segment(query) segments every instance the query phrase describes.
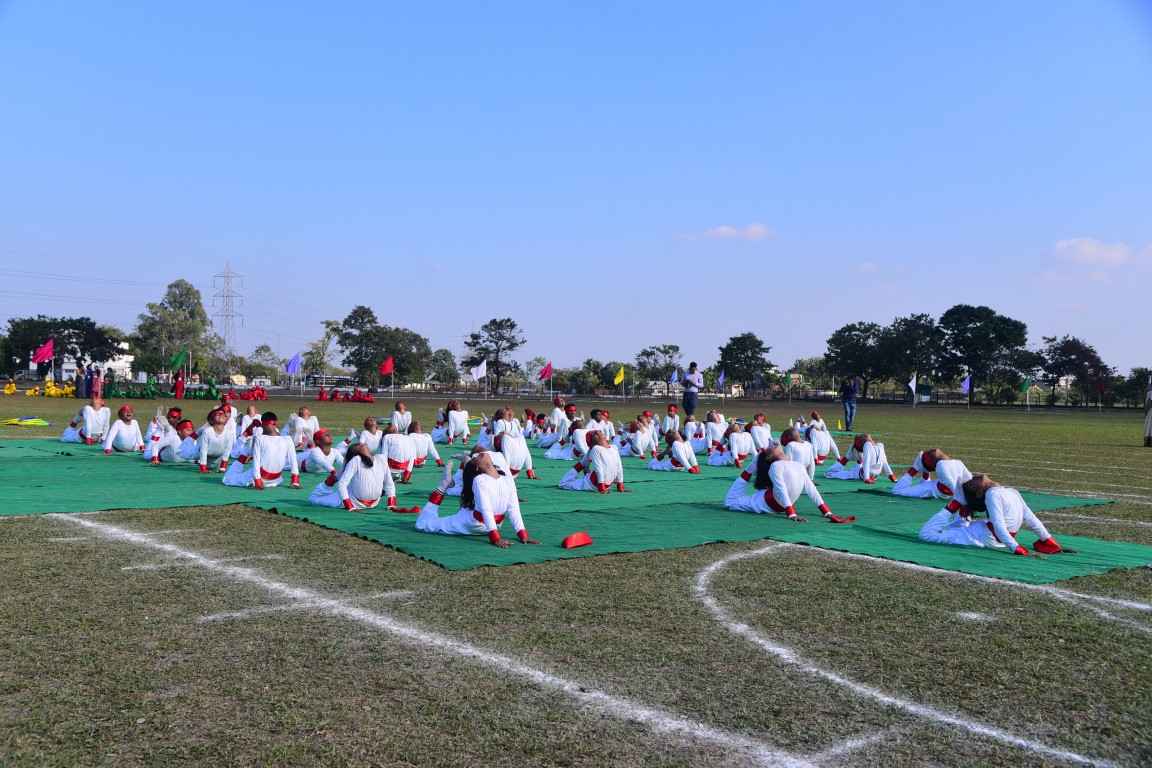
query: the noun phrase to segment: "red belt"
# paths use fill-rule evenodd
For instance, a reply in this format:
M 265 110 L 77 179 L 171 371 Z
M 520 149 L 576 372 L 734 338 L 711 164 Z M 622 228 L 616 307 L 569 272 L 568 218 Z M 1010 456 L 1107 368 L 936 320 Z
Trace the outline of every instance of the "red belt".
M 951 488 L 941 482 L 937 482 L 937 489 L 942 493 L 948 496 L 953 496 L 953 492 Z
M 282 472 L 270 472 L 261 468 L 260 471 L 260 475 L 263 480 L 273 480 L 280 479 L 282 475 Z
M 682 468 L 683 464 L 674 458 L 670 460 L 673 467 Z
M 992 522 L 988 521 L 986 524 L 988 529 L 993 535 L 994 538 L 998 541 L 1000 541 L 997 535 L 996 535 L 994 526 Z M 1018 535 L 1018 531 L 1013 531 L 1009 534 L 1014 538 Z M 1001 542 L 1002 544 L 1006 544 L 1006 542 Z
M 478 522 L 483 523 L 484 521 L 483 515 L 478 511 L 473 511 L 473 515 L 474 519 Z M 495 523 L 499 525 L 503 522 L 505 515 L 503 514 L 499 514 L 494 516 Z
M 358 499 L 358 502 L 366 507 L 373 507 L 377 505 L 379 501 L 379 498 L 375 499 L 367 500 Z
M 388 459 L 388 463 L 390 468 L 396 470 L 404 470 L 408 468 L 410 462 L 400 462 L 392 459 Z

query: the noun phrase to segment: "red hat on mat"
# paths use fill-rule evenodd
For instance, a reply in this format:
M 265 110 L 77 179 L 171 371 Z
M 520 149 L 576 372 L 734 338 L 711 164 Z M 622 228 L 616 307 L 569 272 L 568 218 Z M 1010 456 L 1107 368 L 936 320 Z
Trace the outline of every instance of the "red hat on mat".
M 573 548 L 592 544 L 593 542 L 591 538 L 587 532 L 579 532 L 567 536 L 560 545 L 564 548 Z

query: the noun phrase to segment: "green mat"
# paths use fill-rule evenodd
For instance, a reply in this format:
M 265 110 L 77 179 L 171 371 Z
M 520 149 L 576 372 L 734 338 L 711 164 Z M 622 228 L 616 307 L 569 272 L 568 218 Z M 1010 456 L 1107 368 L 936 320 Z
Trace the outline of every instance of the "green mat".
M 320 477 L 303 475 L 303 489 L 274 488 L 263 491 L 222 486 L 218 475 L 203 477 L 190 465 L 147 466 L 137 455 L 105 455 L 94 447 L 33 440 L 0 442 L 0 481 L 5 489 L 0 515 L 243 503 L 370 539 L 454 570 L 612 553 L 677 548 L 724 541 L 752 541 L 766 538 L 923 564 L 930 566 L 1031 583 L 1043 583 L 1152 563 L 1152 547 L 1069 536 L 1054 530 L 1060 541 L 1081 554 L 1040 559 L 1015 557 L 1005 552 L 922 543 L 916 538 L 922 523 L 941 507 L 938 501 L 894 497 L 887 480 L 864 489 L 859 482 L 819 479 L 821 492 L 837 515 L 858 515 L 857 524 L 834 525 L 824 522 L 804 498 L 797 508 L 813 522 L 799 525 L 778 516 L 731 512 L 721 502 L 737 472 L 733 467 L 703 467 L 700 475 L 648 472 L 640 459 L 623 459 L 630 493 L 599 494 L 561 490 L 555 485 L 570 464 L 542 459 L 542 451 L 532 450 L 539 481 L 518 481 L 527 528 L 542 546 L 514 545 L 505 551 L 491 546 L 486 538 L 421 534 L 413 529 L 414 516 L 380 510 L 356 513 L 310 506 L 306 496 Z M 416 471 L 412 486 L 398 486 L 401 506 L 422 506 L 440 474 L 434 466 Z M 1035 512 L 1108 503 L 1072 497 L 1025 493 L 1025 498 Z M 565 535 L 587 530 L 594 545 L 565 551 L 559 544 Z M 457 509 L 451 496 L 443 508 L 446 515 Z M 1020 543 L 1032 544 L 1032 534 L 1021 532 Z

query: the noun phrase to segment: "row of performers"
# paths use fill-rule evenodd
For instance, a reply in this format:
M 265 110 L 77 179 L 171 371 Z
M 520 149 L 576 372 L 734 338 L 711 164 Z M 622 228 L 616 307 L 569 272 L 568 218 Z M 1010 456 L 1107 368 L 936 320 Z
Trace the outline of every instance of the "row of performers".
M 496 546 L 508 546 L 498 531 L 507 516 L 521 541 L 531 543 L 520 515 L 514 479 L 521 473 L 536 480 L 526 440 L 562 451 L 549 457 L 576 462 L 558 482 L 562 490 L 626 493 L 622 455 L 647 459 L 647 470 L 699 472 L 696 453 L 708 453 L 708 464 L 742 468 L 723 502 L 733 510 L 784 515 L 789 520 L 805 522 L 793 504 L 806 494 L 828 522 L 851 523 L 856 517 L 838 517 L 827 507 L 814 483 L 815 466 L 828 460 L 814 448 L 827 431 L 816 411 L 802 430 L 789 426 L 776 440 L 761 413 L 753 418 L 747 430 L 711 410 L 699 429 L 690 417 L 680 429 L 673 405 L 659 428 L 646 411 L 617 433 L 603 409 L 594 409 L 587 427 L 579 416 L 540 420 L 528 412 L 523 426 L 510 408 L 498 409 L 491 419 L 485 417 L 472 450 L 454 458 L 463 464 L 456 472 L 439 457 L 434 443 L 469 442 L 467 415 L 453 400 L 430 436 L 399 401 L 385 428 L 369 416 L 362 431 L 339 441 L 318 423 L 307 407 L 299 408 L 282 427 L 274 412 L 259 413 L 253 405 L 240 415 L 226 396 L 198 430 L 179 408 L 160 409 L 143 435 L 130 405 L 121 408 L 114 423 L 99 397 L 83 408 L 61 438 L 66 442 L 101 443 L 106 453 L 140 451 L 150 463 L 196 462 L 202 474 L 222 472 L 224 485 L 261 489 L 282 484 L 285 472 L 296 489 L 301 471 L 325 475 L 309 496 L 311 504 L 360 511 L 384 504 L 391 511 L 417 513 L 416 529 L 431 533 L 486 534 Z M 1073 551 L 1059 546 L 1015 490 L 1002 487 L 934 448 L 919 453 L 907 472 L 898 479 L 889 466 L 883 444 L 864 433 L 824 473 L 824 477 L 872 483 L 886 475 L 896 495 L 943 499 L 948 503 L 923 526 L 920 539 L 941 543 L 1008 548 L 1018 555 L 1033 554 L 1014 540 L 1022 526 L 1037 533 L 1036 555 Z M 425 507 L 398 508 L 394 483 L 411 483 L 412 472 L 430 459 L 446 470 Z M 461 512 L 445 517 L 438 512 L 444 496 L 461 495 Z M 988 512 L 987 524 L 972 525 L 973 510 Z M 662 434 L 664 449 L 656 452 L 650 432 Z

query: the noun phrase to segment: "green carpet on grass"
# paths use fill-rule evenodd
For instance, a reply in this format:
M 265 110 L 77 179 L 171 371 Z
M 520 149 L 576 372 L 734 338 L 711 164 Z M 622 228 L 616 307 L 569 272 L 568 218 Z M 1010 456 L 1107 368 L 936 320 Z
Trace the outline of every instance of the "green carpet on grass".
M 796 507 L 813 522 L 801 525 L 778 516 L 731 512 L 721 502 L 737 472 L 731 467 L 703 467 L 700 475 L 648 472 L 640 459 L 623 459 L 630 493 L 601 494 L 560 490 L 556 485 L 569 463 L 544 460 L 540 451 L 533 450 L 539 481 L 518 480 L 526 526 L 541 546 L 514 544 L 504 551 L 488 544 L 486 537 L 444 536 L 415 532 L 414 517 L 381 509 L 358 513 L 310 506 L 306 498 L 319 477 L 304 475 L 300 491 L 283 486 L 262 491 L 222 486 L 217 475 L 203 477 L 191 465 L 150 466 L 136 455 L 105 455 L 94 447 L 40 440 L 0 441 L 0 483 L 4 486 L 0 515 L 245 503 L 369 539 L 455 570 L 615 553 L 695 546 L 713 542 L 770 539 L 923 564 L 934 567 L 1032 583 L 1046 583 L 1123 567 L 1138 567 L 1152 563 L 1152 547 L 1069 536 L 1051 525 L 1062 544 L 1080 550 L 1078 555 L 1056 555 L 1045 559 L 1016 557 L 1004 551 L 920 543 L 916 535 L 924 521 L 940 508 L 940 502 L 891 496 L 889 480 L 865 489 L 859 482 L 818 479 L 820 490 L 835 513 L 859 517 L 854 525 L 827 524 L 804 498 Z M 401 506 L 422 506 L 441 473 L 435 466 L 417 470 L 412 486 L 397 486 Z M 1108 503 L 1073 497 L 1026 493 L 1025 498 L 1035 512 Z M 587 530 L 595 544 L 566 551 L 558 545 L 565 535 Z M 457 511 L 456 499 L 450 496 L 443 508 L 445 515 Z M 1020 542 L 1030 546 L 1034 536 L 1022 531 Z

